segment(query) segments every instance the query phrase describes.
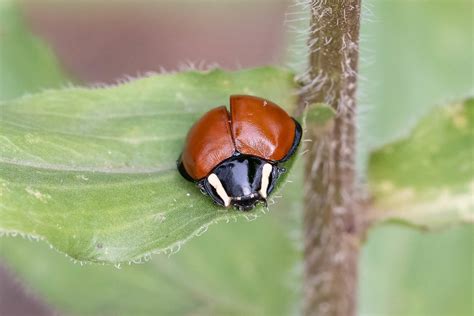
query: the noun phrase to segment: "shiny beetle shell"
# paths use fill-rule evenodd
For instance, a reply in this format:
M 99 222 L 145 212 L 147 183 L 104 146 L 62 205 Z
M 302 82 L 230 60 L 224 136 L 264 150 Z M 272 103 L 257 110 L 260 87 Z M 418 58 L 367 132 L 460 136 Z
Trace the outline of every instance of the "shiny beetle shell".
M 230 99 L 230 114 L 224 105 L 213 109 L 203 115 L 189 130 L 182 153 L 178 162 L 178 168 L 183 177 L 190 181 L 196 182 L 203 192 L 209 195 L 217 204 L 225 207 L 234 206 L 241 210 L 250 210 L 259 202 L 266 203 L 267 198 L 273 189 L 279 176 L 284 170 L 280 165 L 293 155 L 301 139 L 302 130 L 300 124 L 275 103 L 258 97 L 245 95 L 232 95 Z

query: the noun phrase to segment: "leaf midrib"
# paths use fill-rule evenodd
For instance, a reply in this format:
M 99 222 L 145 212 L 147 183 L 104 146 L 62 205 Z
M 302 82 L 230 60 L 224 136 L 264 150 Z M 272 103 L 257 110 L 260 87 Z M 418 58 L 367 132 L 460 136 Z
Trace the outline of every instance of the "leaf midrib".
M 103 167 L 75 167 L 68 165 L 58 164 L 42 163 L 38 163 L 20 160 L 14 160 L 6 158 L 0 158 L 0 164 L 4 164 L 12 166 L 29 168 L 42 169 L 48 171 L 73 172 L 89 172 L 95 174 L 121 174 L 126 175 L 141 174 L 146 175 L 159 174 L 175 170 L 176 166 L 174 164 L 164 167 L 149 168 L 137 167 L 109 167 L 111 168 Z

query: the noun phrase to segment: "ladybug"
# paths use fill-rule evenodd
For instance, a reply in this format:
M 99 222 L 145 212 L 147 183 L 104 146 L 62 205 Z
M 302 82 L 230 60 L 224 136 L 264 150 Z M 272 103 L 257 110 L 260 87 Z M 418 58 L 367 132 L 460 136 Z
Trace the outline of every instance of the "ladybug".
M 232 206 L 242 211 L 248 211 L 254 208 L 258 202 L 266 203 L 267 198 L 274 188 L 279 176 L 286 170 L 280 165 L 289 159 L 295 152 L 300 142 L 302 134 L 302 129 L 300 124 L 280 107 L 273 102 L 255 96 L 245 95 L 231 95 L 230 100 L 230 114 L 225 106 L 217 107 L 207 112 L 192 126 L 187 135 L 183 151 L 178 161 L 178 170 L 184 178 L 197 184 L 203 193 L 209 195 L 215 203 L 226 208 Z

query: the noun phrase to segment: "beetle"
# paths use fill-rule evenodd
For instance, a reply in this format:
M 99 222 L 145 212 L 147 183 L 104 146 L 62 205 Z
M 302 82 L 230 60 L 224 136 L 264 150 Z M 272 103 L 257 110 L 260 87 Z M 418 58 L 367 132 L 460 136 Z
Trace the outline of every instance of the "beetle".
M 177 162 L 179 172 L 186 179 L 197 184 L 203 193 L 209 195 L 215 203 L 226 208 L 232 206 L 242 211 L 248 211 L 254 208 L 257 203 L 262 202 L 266 204 L 268 196 L 272 192 L 279 177 L 285 170 L 282 166 L 295 152 L 300 142 L 302 135 L 302 129 L 300 124 L 278 105 L 270 101 L 259 97 L 247 95 L 231 95 L 230 100 L 230 113 L 225 106 L 216 107 L 207 112 L 192 126 L 187 135 L 183 151 Z

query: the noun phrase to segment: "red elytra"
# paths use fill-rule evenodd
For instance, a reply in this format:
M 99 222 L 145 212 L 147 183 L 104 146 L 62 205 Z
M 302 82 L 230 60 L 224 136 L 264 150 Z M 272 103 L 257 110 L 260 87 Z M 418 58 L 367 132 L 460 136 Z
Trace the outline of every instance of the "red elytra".
M 221 162 L 231 157 L 236 151 L 243 154 L 252 155 L 270 161 L 279 161 L 285 158 L 292 147 L 295 139 L 296 128 L 295 121 L 281 108 L 273 102 L 258 97 L 246 95 L 231 95 L 230 100 L 230 115 L 225 106 L 217 107 L 204 114 L 193 126 L 188 133 L 181 159 L 188 175 L 195 180 L 203 179 Z

